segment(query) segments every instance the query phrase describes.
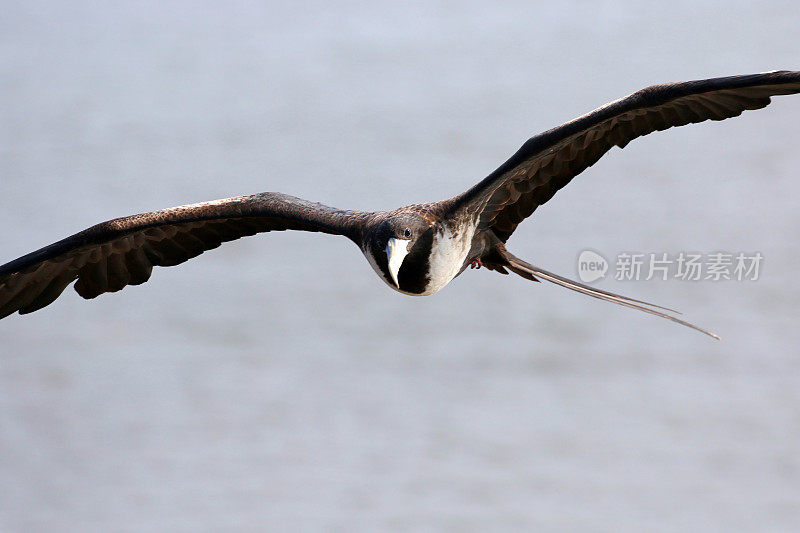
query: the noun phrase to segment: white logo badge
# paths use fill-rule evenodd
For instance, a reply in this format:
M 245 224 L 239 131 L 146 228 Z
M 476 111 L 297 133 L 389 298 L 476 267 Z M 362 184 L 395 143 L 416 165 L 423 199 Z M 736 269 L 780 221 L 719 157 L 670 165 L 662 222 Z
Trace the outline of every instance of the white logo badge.
M 577 267 L 579 279 L 586 283 L 590 283 L 605 277 L 608 267 L 608 261 L 601 255 L 591 250 L 584 250 L 579 254 Z

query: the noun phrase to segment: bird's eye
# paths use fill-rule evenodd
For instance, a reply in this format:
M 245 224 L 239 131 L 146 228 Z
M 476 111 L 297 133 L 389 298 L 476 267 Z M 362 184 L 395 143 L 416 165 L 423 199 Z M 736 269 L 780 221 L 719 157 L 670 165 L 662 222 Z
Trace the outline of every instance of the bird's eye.
M 404 237 L 406 238 L 410 238 L 412 234 L 410 228 L 406 228 L 404 231 Z

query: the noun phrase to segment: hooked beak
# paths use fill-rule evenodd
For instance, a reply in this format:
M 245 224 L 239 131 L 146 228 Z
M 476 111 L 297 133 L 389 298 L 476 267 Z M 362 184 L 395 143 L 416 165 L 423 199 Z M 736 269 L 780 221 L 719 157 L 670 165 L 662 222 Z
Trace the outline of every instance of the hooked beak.
M 398 274 L 400 268 L 405 257 L 408 253 L 407 247 L 410 242 L 410 240 L 391 238 L 388 241 L 385 251 L 387 255 L 389 272 L 396 287 L 399 289 Z

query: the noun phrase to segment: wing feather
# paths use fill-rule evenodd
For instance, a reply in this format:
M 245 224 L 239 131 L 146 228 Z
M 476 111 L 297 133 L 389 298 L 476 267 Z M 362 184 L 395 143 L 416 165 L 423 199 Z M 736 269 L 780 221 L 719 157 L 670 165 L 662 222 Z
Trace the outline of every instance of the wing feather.
M 279 193 L 262 193 L 254 195 L 176 207 L 107 221 L 10 262 L 0 267 L 0 319 L 16 312 L 23 314 L 32 312 L 52 303 L 73 281 L 75 290 L 84 298 L 92 298 L 107 292 L 116 292 L 129 285 L 142 284 L 150 278 L 154 266 L 172 266 L 180 264 L 228 241 L 262 232 L 292 230 L 312 231 L 344 235 L 357 242 L 360 237 L 359 224 L 366 214 L 339 210 Z
M 485 230 L 490 229 L 505 243 L 520 222 L 529 216 L 575 176 L 594 164 L 615 145 L 623 149 L 632 139 L 657 131 L 707 120 L 722 120 L 740 115 L 743 111 L 763 108 L 769 104 L 771 96 L 800 93 L 800 72 L 777 71 L 767 73 L 701 80 L 652 86 L 610 103 L 563 125 L 531 138 L 507 161 L 480 183 L 453 200 L 451 214 L 466 212 L 478 220 L 478 227 Z

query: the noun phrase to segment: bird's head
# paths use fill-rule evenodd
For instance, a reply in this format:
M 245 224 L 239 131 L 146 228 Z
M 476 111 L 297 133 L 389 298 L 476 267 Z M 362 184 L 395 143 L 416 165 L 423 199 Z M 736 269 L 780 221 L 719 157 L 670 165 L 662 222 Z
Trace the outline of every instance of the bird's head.
M 423 292 L 427 273 L 427 263 L 430 252 L 432 237 L 432 228 L 430 222 L 416 212 L 400 212 L 381 221 L 373 235 L 370 247 L 374 261 L 373 265 L 384 280 L 397 290 L 413 294 Z

